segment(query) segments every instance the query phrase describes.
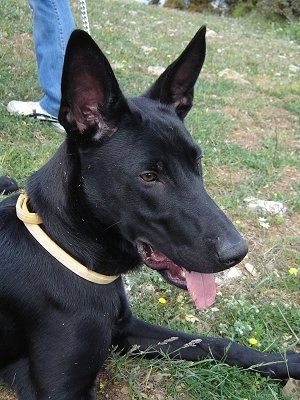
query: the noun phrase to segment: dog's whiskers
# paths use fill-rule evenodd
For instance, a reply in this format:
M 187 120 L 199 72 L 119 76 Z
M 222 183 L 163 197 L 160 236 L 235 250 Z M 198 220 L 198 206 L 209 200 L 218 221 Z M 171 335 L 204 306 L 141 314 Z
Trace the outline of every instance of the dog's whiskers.
M 105 228 L 102 232 L 103 233 L 107 231 L 117 225 L 121 223 L 123 221 L 121 220 L 118 221 Z

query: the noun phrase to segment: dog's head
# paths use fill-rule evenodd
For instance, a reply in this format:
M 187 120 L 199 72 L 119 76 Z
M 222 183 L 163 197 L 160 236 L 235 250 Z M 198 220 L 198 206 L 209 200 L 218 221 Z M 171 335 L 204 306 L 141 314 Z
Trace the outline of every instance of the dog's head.
M 230 221 L 209 196 L 203 185 L 201 167 L 201 150 L 185 127 L 183 120 L 192 106 L 194 86 L 203 64 L 205 56 L 205 27 L 202 27 L 176 61 L 171 64 L 143 96 L 126 99 L 123 95 L 109 63 L 94 41 L 84 31 L 74 31 L 67 46 L 62 81 L 62 98 L 59 120 L 66 130 L 73 149 L 78 152 L 78 165 L 82 179 L 81 187 L 92 216 L 110 229 L 117 229 L 125 241 L 135 248 L 146 265 L 158 271 L 171 283 L 182 288 L 187 288 L 198 307 L 206 307 L 213 302 L 215 295 L 215 286 L 212 273 L 226 269 L 238 263 L 247 254 L 247 246 Z

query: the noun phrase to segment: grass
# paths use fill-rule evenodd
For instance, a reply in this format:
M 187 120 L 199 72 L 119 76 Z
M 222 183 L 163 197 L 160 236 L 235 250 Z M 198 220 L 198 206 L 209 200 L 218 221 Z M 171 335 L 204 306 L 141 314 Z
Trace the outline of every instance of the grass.
M 227 336 L 249 346 L 249 338 L 257 339 L 256 348 L 269 351 L 284 351 L 299 346 L 300 324 L 300 217 L 300 172 L 299 168 L 300 110 L 300 70 L 291 66 L 300 67 L 300 54 L 297 39 L 298 23 L 283 28 L 249 16 L 241 18 L 220 17 L 207 14 L 186 13 L 163 8 L 143 6 L 133 1 L 90 0 L 88 4 L 91 32 L 114 66 L 116 74 L 125 93 L 134 95 L 143 92 L 155 78 L 147 71 L 147 66 L 166 66 L 177 56 L 200 25 L 205 24 L 218 35 L 208 37 L 208 52 L 203 72 L 195 91 L 195 106 L 187 119 L 187 126 L 204 150 L 204 173 L 206 185 L 214 198 L 220 203 L 249 242 L 250 251 L 247 259 L 240 265 L 241 277 L 221 283 L 215 306 L 207 311 L 196 310 L 186 293 L 169 286 L 154 272 L 145 269 L 128 277 L 129 295 L 135 314 L 150 321 L 191 332 Z M 23 187 L 27 176 L 44 163 L 53 153 L 63 138 L 49 126 L 8 115 L 6 111 L 6 103 L 12 99 L 38 100 L 42 93 L 37 81 L 34 53 L 32 48 L 30 10 L 25 0 L 3 0 L 0 11 L 0 38 L 0 174 L 15 177 Z M 100 375 L 99 397 L 113 393 L 115 399 L 225 399 L 278 400 L 289 399 L 283 393 L 280 383 L 209 360 L 196 363 L 174 362 L 165 357 L 165 362 L 140 360 L 114 354 L 108 365 L 113 377 L 105 380 L 105 375 Z M 248 210 L 243 198 L 253 196 L 267 200 L 281 200 L 289 209 L 284 217 L 265 215 L 261 212 Z M 250 83 L 243 84 L 218 76 L 226 67 L 237 72 Z M 77 1 L 71 1 L 78 25 L 81 25 Z M 256 276 L 251 275 L 245 268 L 245 261 L 255 266 Z M 268 230 L 259 224 L 259 217 L 265 217 L 270 225 Z M 289 274 L 289 267 L 298 268 L 298 276 Z M 162 297 L 166 299 L 165 305 L 157 300 Z
M 212 360 L 205 360 L 193 363 L 180 361 L 175 362 L 166 358 L 163 364 L 158 360 L 152 362 L 149 368 L 149 361 L 139 359 L 138 361 L 127 358 L 125 361 L 127 367 L 130 372 L 124 375 L 123 369 L 116 372 L 118 379 L 129 379 L 129 384 L 133 394 L 132 398 L 137 399 L 147 398 L 148 399 L 156 398 L 177 399 L 199 399 L 203 400 L 222 399 L 235 399 L 237 400 L 249 398 L 249 392 L 255 399 L 264 400 L 278 398 L 275 396 L 280 395 L 280 389 L 273 384 L 269 379 L 263 379 L 253 372 L 246 371 L 242 371 L 235 367 L 230 367 L 221 363 L 216 363 Z M 153 389 L 160 395 L 166 397 L 152 397 Z M 249 373 L 252 377 L 249 381 Z

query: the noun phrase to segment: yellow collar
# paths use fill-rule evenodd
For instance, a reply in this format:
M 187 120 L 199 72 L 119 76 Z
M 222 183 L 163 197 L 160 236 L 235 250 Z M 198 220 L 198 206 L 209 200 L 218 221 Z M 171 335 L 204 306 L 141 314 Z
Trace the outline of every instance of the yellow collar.
M 63 265 L 74 273 L 86 280 L 99 284 L 109 284 L 115 280 L 120 276 L 108 276 L 100 274 L 90 270 L 73 258 L 57 245 L 38 225 L 42 223 L 42 220 L 38 214 L 29 212 L 27 206 L 28 196 L 24 194 L 20 194 L 16 204 L 16 212 L 19 219 L 23 221 L 24 224 L 33 237 L 55 258 Z

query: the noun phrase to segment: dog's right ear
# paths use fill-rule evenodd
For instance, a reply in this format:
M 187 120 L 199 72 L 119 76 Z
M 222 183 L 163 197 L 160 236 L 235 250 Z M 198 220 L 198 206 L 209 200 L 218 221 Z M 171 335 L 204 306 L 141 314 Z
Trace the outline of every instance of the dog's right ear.
M 121 91 L 114 74 L 108 61 L 98 46 L 88 34 L 81 30 L 75 30 L 71 35 L 66 50 L 62 78 L 61 90 L 62 94 L 61 103 L 58 120 L 62 124 L 68 133 L 72 132 L 83 133 L 88 131 L 96 133 L 98 138 L 104 135 L 110 135 L 116 131 L 119 122 L 124 113 L 130 113 L 126 100 Z
M 173 105 L 179 118 L 184 119 L 184 118 L 192 107 L 194 91 L 194 87 L 204 62 L 206 51 L 206 43 L 205 39 L 206 27 L 202 26 L 179 57 L 170 65 L 144 95 L 144 96 L 164 103 Z

